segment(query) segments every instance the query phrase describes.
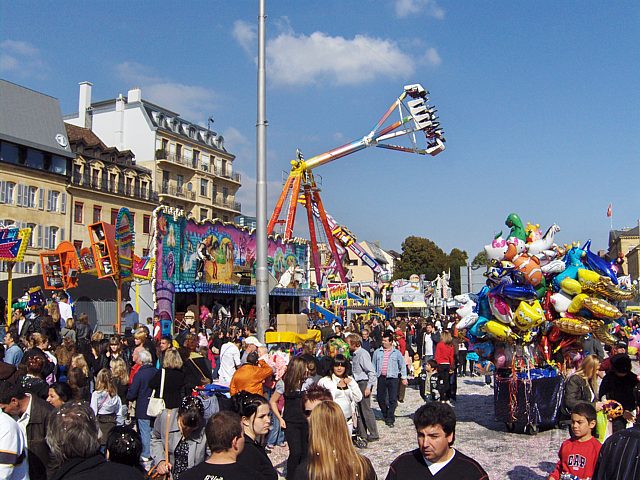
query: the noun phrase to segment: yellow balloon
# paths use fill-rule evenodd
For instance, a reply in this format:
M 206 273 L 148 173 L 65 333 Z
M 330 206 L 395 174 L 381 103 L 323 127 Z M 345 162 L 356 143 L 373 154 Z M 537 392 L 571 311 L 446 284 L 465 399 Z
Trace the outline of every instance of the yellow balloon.
M 589 282 L 597 282 L 600 278 L 600 274 L 597 273 L 591 270 L 585 269 L 579 269 L 578 272 L 578 280 L 583 284 Z
M 567 293 L 569 295 L 576 295 L 582 293 L 582 285 L 576 280 L 570 278 L 566 278 L 562 280 L 560 285 L 563 292 Z
M 589 297 L 585 294 L 579 294 L 574 297 L 574 298 L 569 306 L 567 311 L 570 313 L 577 313 L 583 308 L 585 300 Z
M 535 300 L 531 305 L 526 301 L 521 301 L 515 312 L 513 319 L 514 324 L 519 330 L 524 331 L 530 330 L 532 328 L 541 324 L 545 321 L 544 313 L 539 301 Z
M 480 328 L 490 335 L 499 340 L 503 340 L 514 339 L 518 336 L 513 332 L 509 326 L 494 320 L 490 320 Z

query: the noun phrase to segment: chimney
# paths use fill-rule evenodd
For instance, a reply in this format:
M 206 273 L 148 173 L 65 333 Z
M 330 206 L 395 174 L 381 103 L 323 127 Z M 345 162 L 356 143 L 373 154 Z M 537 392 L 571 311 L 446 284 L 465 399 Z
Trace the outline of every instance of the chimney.
M 134 87 L 134 88 L 128 91 L 127 99 L 128 103 L 139 102 L 142 100 L 141 93 L 141 89 L 138 87 Z
M 79 94 L 79 100 L 78 115 L 80 126 L 86 128 L 91 128 L 91 116 L 90 112 L 91 108 L 92 85 L 93 84 L 87 81 L 79 82 L 80 87 Z

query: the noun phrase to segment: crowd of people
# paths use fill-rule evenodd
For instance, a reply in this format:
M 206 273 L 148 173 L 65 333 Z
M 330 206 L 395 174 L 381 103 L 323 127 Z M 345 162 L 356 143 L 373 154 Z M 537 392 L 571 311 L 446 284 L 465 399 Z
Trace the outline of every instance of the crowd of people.
M 295 345 L 280 345 L 268 349 L 256 336 L 252 319 L 241 317 L 200 322 L 192 311 L 185 328 L 173 338 L 150 326 L 140 324 L 127 305 L 124 336 L 93 331 L 86 315 L 62 317 L 64 307 L 49 307 L 15 310 L 4 338 L 0 362 L 0 477 L 15 479 L 100 479 L 122 474 L 130 478 L 171 478 L 175 480 L 203 480 L 207 478 L 277 480 L 278 474 L 268 454 L 284 446 L 288 452 L 285 471 L 286 479 L 373 479 L 377 476 L 363 449 L 380 438 L 372 403 L 374 395 L 385 424 L 392 429 L 398 403 L 404 401 L 407 384 L 416 384 L 425 403 L 413 416 L 418 448 L 391 461 L 387 479 L 432 478 L 482 480 L 489 477 L 480 465 L 453 447 L 455 440 L 457 377 L 488 373 L 476 368 L 472 345 L 454 328 L 455 320 L 446 316 L 423 319 L 353 321 L 347 326 L 316 321 L 320 338 Z M 592 421 L 591 409 L 601 408 L 601 396 L 623 403 L 625 421 L 635 418 L 637 388 L 630 374 L 630 362 L 618 344 L 613 350 L 600 387 L 596 389 L 600 358 L 590 354 L 567 382 L 566 411 L 576 438 Z M 564 473 L 563 452 L 573 451 L 564 444 L 557 472 Z M 601 451 L 616 450 L 616 443 Z M 58 304 L 69 304 L 61 295 Z

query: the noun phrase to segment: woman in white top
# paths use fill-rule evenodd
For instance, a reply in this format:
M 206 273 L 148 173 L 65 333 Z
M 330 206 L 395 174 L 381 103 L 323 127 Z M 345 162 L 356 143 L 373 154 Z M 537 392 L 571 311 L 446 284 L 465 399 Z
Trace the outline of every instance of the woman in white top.
M 356 404 L 362 400 L 362 393 L 357 383 L 352 377 L 348 375 L 349 365 L 349 360 L 340 353 L 333 358 L 330 371 L 332 375 L 321 378 L 317 384 L 331 391 L 334 401 L 341 407 L 351 434 L 353 427 L 353 416 L 356 412 Z
M 102 369 L 97 373 L 95 390 L 92 394 L 91 399 L 91 407 L 96 415 L 101 432 L 101 446 L 104 446 L 109 433 L 114 426 L 124 424 L 124 417 L 122 414 L 122 404 L 113 380 L 111 371 L 107 369 Z

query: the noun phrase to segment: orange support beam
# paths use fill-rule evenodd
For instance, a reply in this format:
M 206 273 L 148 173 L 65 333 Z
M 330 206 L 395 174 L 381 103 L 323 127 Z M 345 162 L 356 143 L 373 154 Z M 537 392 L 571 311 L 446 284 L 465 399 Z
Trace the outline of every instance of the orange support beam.
M 295 221 L 297 207 L 300 190 L 300 186 L 302 178 L 302 173 L 296 173 L 293 183 L 291 191 L 290 200 L 287 216 L 284 235 L 284 240 L 289 240 L 292 238 Z
M 268 235 L 272 235 L 275 227 L 276 223 L 278 223 L 279 217 L 285 202 L 294 180 L 293 176 L 290 174 L 286 181 L 282 191 L 278 200 L 275 207 L 274 211 L 268 224 L 267 231 Z
M 311 186 L 305 185 L 304 189 L 305 199 L 305 206 L 307 213 L 311 243 L 313 260 L 316 279 L 316 283 L 319 289 L 322 285 L 322 266 L 318 249 L 318 245 L 315 228 L 315 223 L 313 217 L 313 201 L 312 197 Z

